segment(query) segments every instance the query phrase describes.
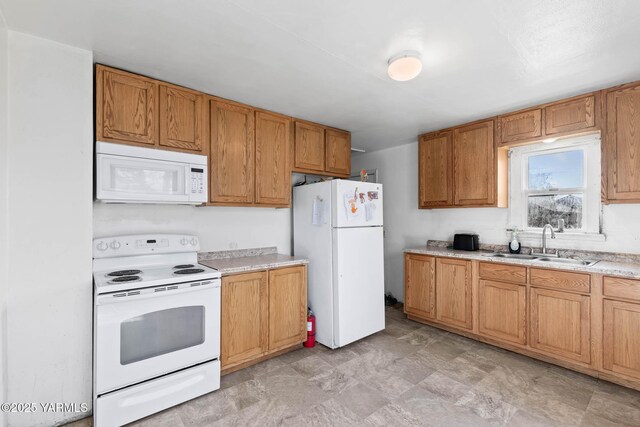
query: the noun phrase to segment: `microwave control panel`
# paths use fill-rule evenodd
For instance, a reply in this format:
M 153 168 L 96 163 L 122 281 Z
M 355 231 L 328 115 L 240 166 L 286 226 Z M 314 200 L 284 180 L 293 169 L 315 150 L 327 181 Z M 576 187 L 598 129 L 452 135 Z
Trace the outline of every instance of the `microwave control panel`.
M 204 189 L 204 168 L 196 168 L 192 167 L 190 177 L 191 175 L 191 194 L 203 194 L 205 190 Z

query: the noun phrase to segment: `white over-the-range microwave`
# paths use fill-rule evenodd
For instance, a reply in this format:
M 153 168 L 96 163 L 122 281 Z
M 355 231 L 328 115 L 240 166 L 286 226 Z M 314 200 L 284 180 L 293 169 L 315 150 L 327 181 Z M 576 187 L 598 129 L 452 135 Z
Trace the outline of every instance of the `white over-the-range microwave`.
M 108 203 L 149 203 L 172 204 L 201 204 L 207 202 L 207 156 L 104 142 L 98 141 L 96 145 L 96 199 Z

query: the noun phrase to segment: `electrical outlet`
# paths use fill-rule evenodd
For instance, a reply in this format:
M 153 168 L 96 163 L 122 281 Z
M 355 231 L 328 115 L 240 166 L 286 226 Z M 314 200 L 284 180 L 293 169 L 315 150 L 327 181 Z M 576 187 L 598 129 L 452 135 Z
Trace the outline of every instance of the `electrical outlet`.
M 238 247 L 238 243 L 236 242 L 231 242 L 229 245 L 230 249 L 237 249 Z

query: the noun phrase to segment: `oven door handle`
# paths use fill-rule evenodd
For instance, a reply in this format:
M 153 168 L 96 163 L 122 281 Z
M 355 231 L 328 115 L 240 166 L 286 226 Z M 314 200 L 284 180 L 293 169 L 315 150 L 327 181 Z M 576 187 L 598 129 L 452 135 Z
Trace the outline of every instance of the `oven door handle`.
M 186 293 L 199 291 L 212 288 L 221 288 L 221 279 L 211 279 L 198 282 L 184 283 L 173 285 L 158 286 L 140 289 L 111 293 L 97 296 L 95 300 L 95 305 L 103 305 L 112 304 L 156 298 Z

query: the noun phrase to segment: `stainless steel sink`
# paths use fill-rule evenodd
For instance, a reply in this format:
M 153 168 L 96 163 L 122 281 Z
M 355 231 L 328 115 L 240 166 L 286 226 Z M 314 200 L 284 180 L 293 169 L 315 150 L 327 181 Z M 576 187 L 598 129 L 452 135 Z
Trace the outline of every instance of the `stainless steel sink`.
M 539 257 L 535 256 L 526 254 L 521 254 L 501 253 L 494 253 L 486 255 L 487 257 L 502 258 L 518 259 L 527 260 L 535 260 Z
M 495 258 L 517 259 L 526 260 L 555 263 L 564 264 L 581 265 L 589 267 L 595 265 L 598 261 L 585 260 L 569 258 L 553 257 L 544 256 L 536 255 L 522 254 L 500 253 L 491 253 L 484 256 Z
M 534 261 L 558 263 L 565 264 L 580 265 L 587 266 L 587 267 L 595 265 L 598 261 L 583 260 L 579 259 L 566 258 L 546 257 L 541 257 L 543 258 L 538 258 Z

